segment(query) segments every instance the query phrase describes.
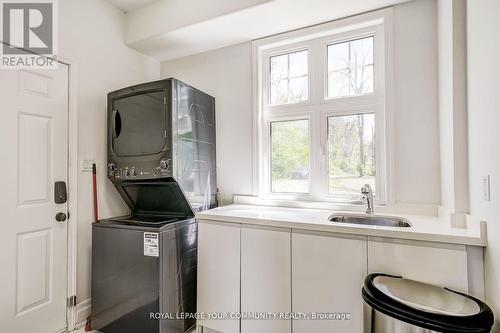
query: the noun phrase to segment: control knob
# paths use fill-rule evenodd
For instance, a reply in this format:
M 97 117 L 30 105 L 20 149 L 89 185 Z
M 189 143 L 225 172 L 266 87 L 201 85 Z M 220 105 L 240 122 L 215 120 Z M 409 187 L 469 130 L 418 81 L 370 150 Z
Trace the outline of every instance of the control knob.
M 161 171 L 165 171 L 167 170 L 169 165 L 168 166 L 168 161 L 166 160 L 161 160 L 160 163 L 160 169 Z
M 113 163 L 108 163 L 108 174 L 110 175 L 114 175 L 116 169 L 116 165 Z

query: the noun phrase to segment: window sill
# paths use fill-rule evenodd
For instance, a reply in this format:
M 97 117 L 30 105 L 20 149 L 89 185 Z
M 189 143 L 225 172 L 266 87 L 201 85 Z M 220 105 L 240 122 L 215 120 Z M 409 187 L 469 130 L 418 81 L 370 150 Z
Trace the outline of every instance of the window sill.
M 245 195 L 233 195 L 234 204 L 269 206 L 314 209 L 320 209 L 338 211 L 364 212 L 366 208 L 364 205 L 358 204 L 344 203 L 326 202 L 303 200 L 270 199 L 257 196 Z M 383 205 L 375 203 L 375 213 L 393 213 L 417 215 L 436 216 L 438 215 L 438 205 L 430 204 L 412 204 L 408 203 L 402 204 L 395 204 Z

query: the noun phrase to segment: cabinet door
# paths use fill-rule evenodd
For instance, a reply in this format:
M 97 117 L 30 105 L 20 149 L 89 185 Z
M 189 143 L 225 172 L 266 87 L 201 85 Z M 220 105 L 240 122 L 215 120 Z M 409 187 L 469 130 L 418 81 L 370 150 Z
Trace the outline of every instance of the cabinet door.
M 291 277 L 290 260 L 290 229 L 284 229 L 261 227 L 243 226 L 241 230 L 241 307 L 242 313 L 291 313 Z M 291 333 L 291 320 L 241 320 L 241 333 Z
M 199 220 L 198 239 L 198 284 L 197 297 L 198 312 L 203 313 L 239 313 L 240 307 L 240 225 L 228 223 L 211 222 Z M 239 320 L 213 320 L 207 318 L 197 321 L 199 325 L 221 332 L 228 333 L 239 333 Z
M 446 244 L 389 239 L 379 238 L 369 238 L 368 245 L 368 269 L 371 274 L 377 272 L 403 276 L 403 277 L 431 284 L 448 287 L 452 289 L 468 293 L 467 254 L 465 246 L 461 245 Z
M 292 312 L 297 313 L 342 313 L 351 315 L 349 320 L 293 320 L 293 333 L 325 332 L 338 333 L 361 333 L 363 329 L 363 322 L 362 318 L 363 304 L 361 289 L 367 272 L 366 259 L 366 237 L 349 237 L 323 233 L 303 232 L 293 231 L 292 236 Z

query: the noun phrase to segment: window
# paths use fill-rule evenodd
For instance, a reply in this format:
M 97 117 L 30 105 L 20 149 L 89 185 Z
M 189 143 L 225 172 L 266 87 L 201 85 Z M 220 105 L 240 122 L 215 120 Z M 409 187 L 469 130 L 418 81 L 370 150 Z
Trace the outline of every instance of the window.
M 272 192 L 279 193 L 309 193 L 309 139 L 308 120 L 293 120 L 291 121 L 280 121 L 271 123 L 271 166 L 272 180 L 271 184 Z
M 293 103 L 304 101 L 308 99 L 308 52 L 307 50 L 270 57 L 270 90 L 271 104 L 275 105 Z
M 329 194 L 338 194 L 354 196 L 358 193 L 360 188 L 365 184 L 369 184 L 376 194 L 375 173 L 376 173 L 375 154 L 375 119 L 373 113 L 353 115 L 328 117 L 328 154 L 329 174 L 328 187 Z
M 253 42 L 255 70 L 256 114 L 256 156 L 257 194 L 263 197 L 290 200 L 328 201 L 346 204 L 359 204 L 361 200 L 360 188 L 367 183 L 374 189 L 376 203 L 383 204 L 387 201 L 387 161 L 389 152 L 386 147 L 386 93 L 388 84 L 385 79 L 388 68 L 385 55 L 391 51 L 386 49 L 384 41 L 389 38 L 391 29 L 384 26 L 393 11 L 387 9 L 340 21 L 333 22 L 263 39 Z
M 373 93 L 374 86 L 373 82 L 374 76 L 373 36 L 334 44 L 328 46 L 328 97 L 333 98 L 351 96 L 357 96 L 369 93 Z

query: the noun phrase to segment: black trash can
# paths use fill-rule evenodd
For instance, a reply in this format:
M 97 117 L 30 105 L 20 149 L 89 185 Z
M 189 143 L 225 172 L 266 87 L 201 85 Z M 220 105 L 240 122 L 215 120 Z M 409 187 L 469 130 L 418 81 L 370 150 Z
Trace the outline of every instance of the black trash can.
M 475 298 L 452 290 L 420 282 L 386 274 L 375 273 L 367 275 L 362 292 L 362 297 L 366 303 L 364 315 L 364 333 L 429 333 L 433 332 L 456 333 L 490 333 L 494 318 L 492 311 L 486 304 Z

